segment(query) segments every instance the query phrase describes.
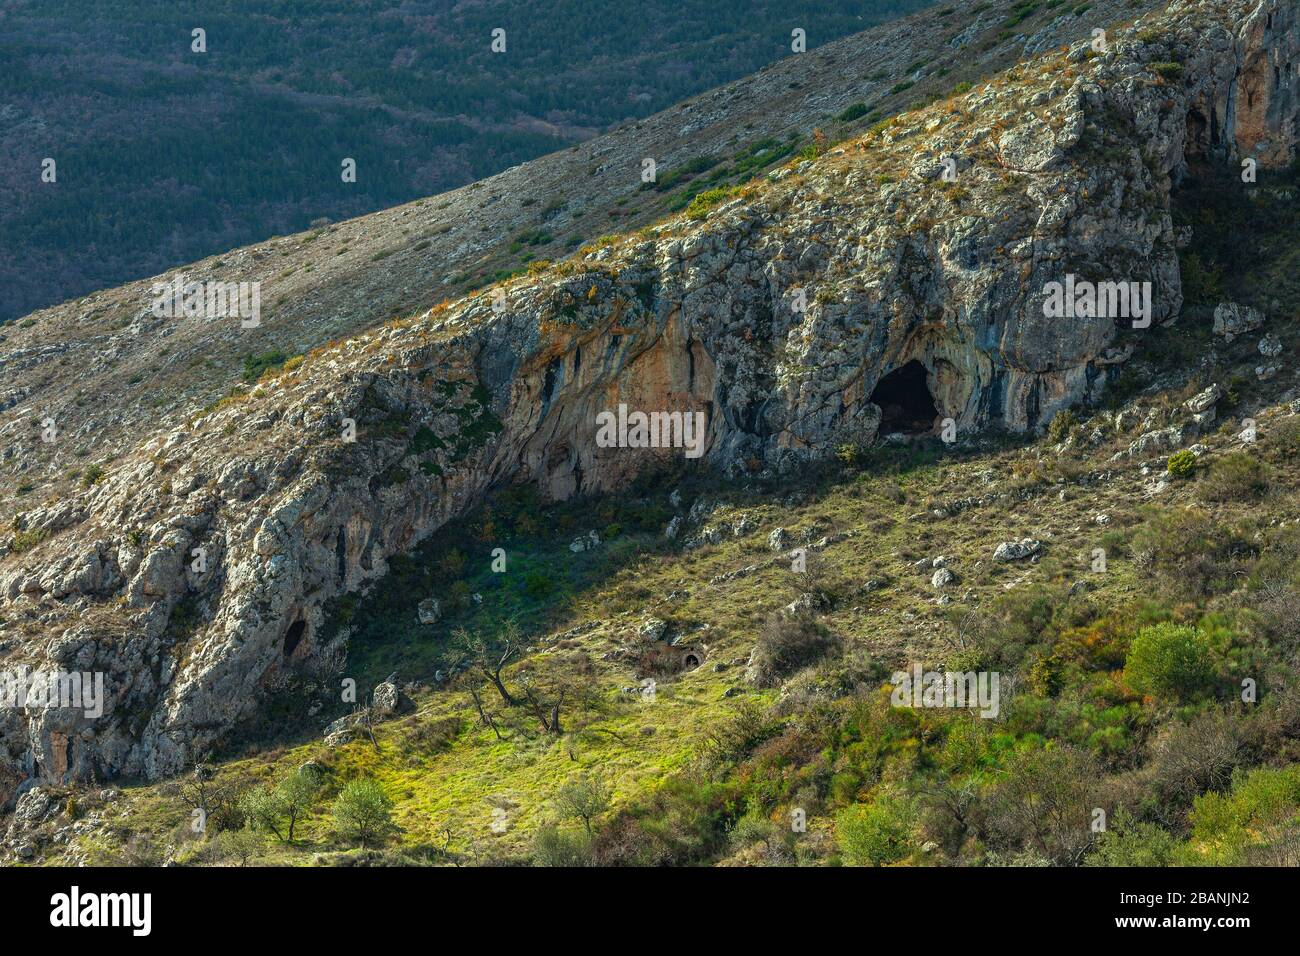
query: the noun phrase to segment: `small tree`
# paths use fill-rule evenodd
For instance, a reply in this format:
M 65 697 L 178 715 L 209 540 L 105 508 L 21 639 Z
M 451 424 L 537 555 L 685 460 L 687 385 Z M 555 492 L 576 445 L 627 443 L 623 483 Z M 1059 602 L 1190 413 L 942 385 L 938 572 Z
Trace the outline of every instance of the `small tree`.
M 500 640 L 491 643 L 480 635 L 471 635 L 462 628 L 458 628 L 453 634 L 453 642 L 467 651 L 472 669 L 494 686 L 506 707 L 516 707 L 520 702 L 506 685 L 502 676 L 503 670 L 519 652 L 522 641 L 518 623 L 512 618 L 503 625 Z
M 392 801 L 374 779 L 365 778 L 350 782 L 342 791 L 332 807 L 336 829 L 343 838 L 358 843 L 364 847 L 381 840 L 395 829 L 391 815 Z
M 315 770 L 310 767 L 300 767 L 281 782 L 276 789 L 287 823 L 287 841 L 293 842 L 295 827 L 309 812 L 314 803 L 320 788 L 320 780 Z
M 249 791 L 242 798 L 240 806 L 250 824 L 256 829 L 270 830 L 282 843 L 294 841 L 295 827 L 309 812 L 319 791 L 319 780 L 314 770 L 307 768 L 299 768 L 275 786 Z
M 610 808 L 611 802 L 611 791 L 600 776 L 581 776 L 571 780 L 562 787 L 557 795 L 557 804 L 564 817 L 580 819 L 588 836 L 592 833 L 592 821 Z

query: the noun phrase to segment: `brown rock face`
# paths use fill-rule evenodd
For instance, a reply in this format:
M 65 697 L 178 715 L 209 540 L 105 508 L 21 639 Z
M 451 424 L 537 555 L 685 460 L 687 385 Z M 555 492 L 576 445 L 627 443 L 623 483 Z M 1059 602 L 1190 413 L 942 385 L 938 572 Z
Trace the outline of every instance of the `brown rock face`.
M 1298 112 L 1297 75 L 1300 71 L 1300 33 L 1297 29 L 1297 9 L 1294 3 L 1263 3 L 1251 13 L 1238 33 L 1240 68 L 1231 95 L 1223 110 L 1229 118 L 1237 151 L 1241 157 L 1255 157 L 1264 167 L 1280 167 L 1290 165 L 1296 158 L 1296 132 L 1300 116 Z

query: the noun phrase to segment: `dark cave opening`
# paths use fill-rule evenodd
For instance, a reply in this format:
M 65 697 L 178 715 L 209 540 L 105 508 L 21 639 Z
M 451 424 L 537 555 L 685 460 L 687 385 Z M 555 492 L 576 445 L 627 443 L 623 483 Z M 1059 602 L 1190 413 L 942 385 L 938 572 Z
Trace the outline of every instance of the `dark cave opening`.
M 298 645 L 301 641 L 306 631 L 306 622 L 303 620 L 297 620 L 290 625 L 285 635 L 283 643 L 283 653 L 285 657 L 291 656 Z
M 927 384 L 927 370 L 919 361 L 913 360 L 884 376 L 877 384 L 869 400 L 883 410 L 879 433 L 923 434 L 932 431 L 938 412 Z

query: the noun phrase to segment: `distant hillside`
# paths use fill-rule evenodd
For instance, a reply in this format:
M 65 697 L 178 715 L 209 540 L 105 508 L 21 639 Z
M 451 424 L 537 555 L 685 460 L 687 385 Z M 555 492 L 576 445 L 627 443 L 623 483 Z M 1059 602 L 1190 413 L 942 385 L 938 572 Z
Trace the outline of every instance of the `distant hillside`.
M 928 0 L 822 0 L 793 9 L 775 1 L 649 0 L 622 11 L 605 0 L 558 0 L 542 5 L 375 0 L 226 0 L 200 15 L 163 0 L 70 0 L 61 4 L 0 0 L 0 234 L 6 254 L 0 258 L 0 320 L 271 236 L 301 230 L 318 217 L 347 218 L 472 182 L 749 73 L 789 53 L 791 29 L 804 28 L 810 48 L 926 6 Z M 357 160 L 357 182 L 343 184 L 339 165 L 345 156 Z M 57 184 L 41 183 L 41 161 L 56 159 Z M 191 52 L 191 30 L 205 29 L 207 53 Z M 491 53 L 492 30 L 506 30 L 506 53 Z

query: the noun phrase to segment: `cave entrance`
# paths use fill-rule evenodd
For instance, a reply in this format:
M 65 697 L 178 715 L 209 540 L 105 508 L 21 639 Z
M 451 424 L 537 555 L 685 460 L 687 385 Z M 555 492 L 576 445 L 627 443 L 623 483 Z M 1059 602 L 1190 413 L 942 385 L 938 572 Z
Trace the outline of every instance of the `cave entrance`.
M 285 634 L 283 644 L 283 653 L 285 657 L 291 656 L 301 641 L 306 631 L 306 622 L 303 620 L 297 620 L 292 623 Z
M 923 434 L 932 431 L 938 412 L 927 383 L 927 370 L 918 360 L 912 360 L 881 378 L 869 400 L 883 410 L 879 433 Z

